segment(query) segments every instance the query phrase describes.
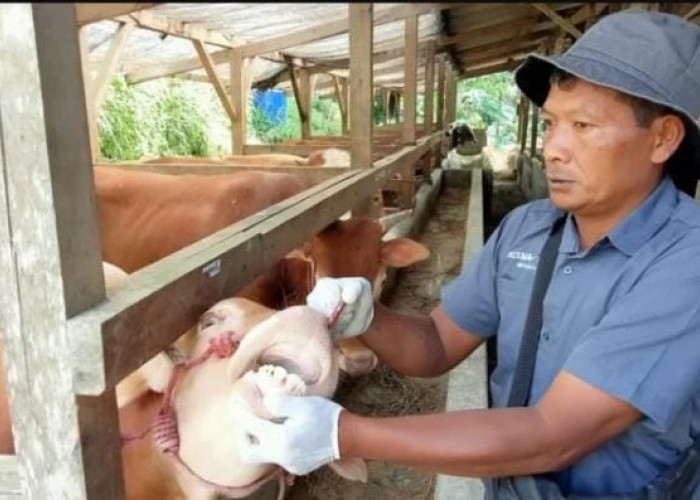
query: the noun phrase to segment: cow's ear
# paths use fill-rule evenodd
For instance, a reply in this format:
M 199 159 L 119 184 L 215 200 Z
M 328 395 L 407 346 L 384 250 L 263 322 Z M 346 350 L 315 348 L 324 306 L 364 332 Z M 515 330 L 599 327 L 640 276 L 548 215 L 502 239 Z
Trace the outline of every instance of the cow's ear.
M 303 247 L 296 248 L 291 251 L 285 255 L 285 258 L 298 258 L 309 262 L 312 261 L 312 252 L 311 243 L 307 241 L 301 246 Z
M 393 267 L 405 267 L 417 262 L 427 259 L 430 255 L 430 250 L 423 245 L 409 238 L 397 238 L 382 243 L 381 258 L 383 264 Z

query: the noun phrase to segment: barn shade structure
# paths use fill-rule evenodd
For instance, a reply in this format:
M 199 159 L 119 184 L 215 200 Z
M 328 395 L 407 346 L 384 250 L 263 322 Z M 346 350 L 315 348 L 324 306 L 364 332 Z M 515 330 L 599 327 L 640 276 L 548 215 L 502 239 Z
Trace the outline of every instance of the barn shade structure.
M 175 340 L 215 301 L 231 295 L 277 260 L 347 211 L 364 213 L 375 190 L 392 185 L 413 203 L 415 161 L 428 156 L 422 175 L 427 178 L 444 142 L 444 126 L 455 118 L 457 80 L 515 68 L 530 51 L 561 52 L 603 15 L 628 7 L 669 11 L 695 21 L 700 11 L 696 4 L 557 3 L 553 4 L 338 4 L 88 3 L 82 4 L 7 4 L 0 6 L 0 67 L 13 69 L 0 73 L 0 327 L 17 455 L 0 457 L 0 493 L 32 498 L 120 498 L 124 496 L 115 388 L 116 383 Z M 279 151 L 305 154 L 320 143 L 310 136 L 309 117 L 312 95 L 329 95 L 338 98 L 347 133 L 321 143 L 350 149 L 351 168 L 325 168 L 315 173 L 319 184 L 135 273 L 127 287 L 107 299 L 102 274 L 92 169 L 99 159 L 96 117 L 113 73 L 123 73 L 130 84 L 168 76 L 212 83 L 232 124 L 233 154 Z M 303 141 L 297 145 L 245 145 L 246 102 L 251 88 L 278 88 L 294 96 L 301 116 Z M 403 118 L 399 124 L 372 126 L 372 99 L 402 100 Z M 525 151 L 528 123 L 537 123 L 537 111 L 520 102 L 519 137 Z M 425 123 L 416 123 L 416 93 L 435 97 L 426 101 Z M 133 167 L 176 174 L 193 171 L 185 165 Z M 236 171 L 239 167 L 225 165 L 196 170 L 203 175 Z M 192 297 L 175 310 L 162 313 L 177 297 Z M 391 178 L 396 172 L 404 173 L 403 182 Z

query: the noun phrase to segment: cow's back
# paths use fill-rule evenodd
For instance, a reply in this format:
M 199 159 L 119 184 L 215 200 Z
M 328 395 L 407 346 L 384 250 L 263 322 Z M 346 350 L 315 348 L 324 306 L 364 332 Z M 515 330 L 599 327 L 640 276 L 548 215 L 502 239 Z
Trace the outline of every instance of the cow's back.
M 95 183 L 103 259 L 129 272 L 141 268 L 271 205 L 294 195 L 313 184 L 290 174 L 246 171 L 228 175 L 208 176 L 183 175 L 178 176 L 95 167 Z

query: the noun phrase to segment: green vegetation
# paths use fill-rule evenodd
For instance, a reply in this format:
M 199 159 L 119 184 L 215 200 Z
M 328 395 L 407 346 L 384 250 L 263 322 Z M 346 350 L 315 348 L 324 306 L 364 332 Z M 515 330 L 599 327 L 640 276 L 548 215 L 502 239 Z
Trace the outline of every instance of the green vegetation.
M 195 155 L 202 156 L 220 154 L 230 150 L 230 125 L 214 91 L 209 84 L 170 79 L 157 80 L 137 85 L 128 85 L 121 76 L 115 76 L 112 80 L 101 109 L 98 124 L 101 141 L 101 156 L 108 160 L 132 160 L 147 156 L 174 155 Z
M 264 143 L 276 143 L 291 139 L 301 139 L 301 123 L 295 99 L 291 97 L 286 97 L 286 122 L 276 123 L 268 118 L 263 111 L 252 105 L 248 114 L 248 137 L 257 139 Z M 341 135 L 342 131 L 340 110 L 336 100 L 329 97 L 317 97 L 312 100 L 311 108 L 311 134 L 320 136 L 333 135 Z
M 101 109 L 98 123 L 101 140 L 101 156 L 108 160 L 132 160 L 144 157 L 166 155 L 196 155 L 200 156 L 230 154 L 231 148 L 230 122 L 210 84 L 174 79 L 162 79 L 129 86 L 121 76 L 115 76 L 112 80 Z M 487 128 L 489 143 L 497 146 L 516 142 L 517 115 L 516 108 L 519 93 L 514 83 L 512 73 L 504 72 L 458 82 L 457 119 L 466 120 L 473 128 Z M 285 123 L 275 123 L 268 119 L 261 110 L 251 107 L 247 117 L 248 140 L 272 143 L 301 138 L 301 125 L 294 97 L 287 97 L 287 113 Z M 311 135 L 341 135 L 341 116 L 339 106 L 333 96 L 314 98 L 312 102 Z M 384 114 L 382 99 L 377 95 L 373 107 L 374 124 L 381 124 Z M 417 121 L 422 122 L 424 110 L 423 95 L 417 97 Z
M 457 105 L 456 116 L 458 120 L 464 120 L 473 128 L 487 128 L 488 143 L 497 146 L 508 144 L 515 144 L 517 140 L 517 105 L 520 95 L 514 80 L 512 72 L 501 72 L 476 78 L 459 81 L 457 95 Z

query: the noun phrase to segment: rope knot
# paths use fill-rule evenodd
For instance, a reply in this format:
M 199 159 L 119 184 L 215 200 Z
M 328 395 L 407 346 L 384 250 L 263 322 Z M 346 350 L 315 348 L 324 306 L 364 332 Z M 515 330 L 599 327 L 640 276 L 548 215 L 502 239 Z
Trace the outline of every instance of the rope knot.
M 215 354 L 217 358 L 225 358 L 231 356 L 234 352 L 237 346 L 238 342 L 234 342 L 230 335 L 222 335 L 218 337 L 214 338 L 210 340 L 210 347 L 213 354 Z
M 153 423 L 153 434 L 155 443 L 158 450 L 164 453 L 177 453 L 179 449 L 179 436 L 177 423 L 173 406 L 164 406 L 159 411 Z

